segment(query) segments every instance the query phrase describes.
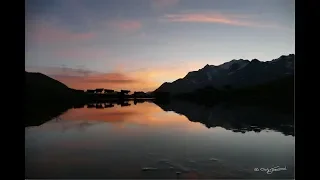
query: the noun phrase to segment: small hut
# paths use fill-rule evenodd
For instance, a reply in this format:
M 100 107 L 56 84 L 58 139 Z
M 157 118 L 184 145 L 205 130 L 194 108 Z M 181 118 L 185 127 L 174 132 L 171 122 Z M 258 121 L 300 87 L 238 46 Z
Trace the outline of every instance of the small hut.
M 102 88 L 98 88 L 94 91 L 99 94 L 103 92 L 104 89 Z
M 106 94 L 107 93 L 114 93 L 116 91 L 108 89 L 104 89 L 104 93 Z
M 89 93 L 95 93 L 95 90 L 88 89 L 86 92 Z
M 130 91 L 131 90 L 121 90 L 121 94 L 128 94 Z

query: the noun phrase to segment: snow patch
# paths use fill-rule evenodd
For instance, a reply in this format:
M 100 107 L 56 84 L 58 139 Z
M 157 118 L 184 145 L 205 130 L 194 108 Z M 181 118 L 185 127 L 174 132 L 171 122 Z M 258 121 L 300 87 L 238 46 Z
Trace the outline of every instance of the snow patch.
M 212 81 L 210 80 L 212 80 L 212 76 L 211 75 L 208 71 L 206 74 L 207 74 L 208 80 Z
M 241 64 L 241 66 L 236 70 L 239 70 L 247 66 L 249 63 L 245 63 Z
M 247 66 L 249 63 L 245 63 L 241 64 L 239 68 L 236 70 L 228 73 L 227 75 L 230 75 L 239 70 Z
M 233 60 L 222 64 L 218 66 L 219 68 L 226 69 L 226 70 L 230 68 L 231 65 L 237 62 L 236 60 Z
M 211 73 L 217 73 L 217 69 L 216 68 L 212 68 L 211 71 Z
M 250 63 L 245 61 L 239 60 L 233 60 L 228 62 L 227 62 L 218 66 L 220 68 L 227 70 L 235 63 L 237 63 L 241 66 L 236 70 L 238 70 L 243 68 L 248 64 Z

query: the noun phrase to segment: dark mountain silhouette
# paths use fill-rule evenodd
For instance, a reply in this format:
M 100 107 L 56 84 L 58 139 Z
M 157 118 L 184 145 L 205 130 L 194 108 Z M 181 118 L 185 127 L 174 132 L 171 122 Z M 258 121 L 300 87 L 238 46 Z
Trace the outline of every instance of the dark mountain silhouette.
M 224 101 L 243 104 L 246 103 L 252 105 L 257 105 L 270 106 L 274 108 L 280 108 L 289 112 L 294 110 L 294 79 L 293 75 L 286 77 L 275 80 L 274 81 L 259 85 L 243 88 L 234 89 L 230 87 L 223 90 L 217 89 L 211 86 L 208 86 L 204 88 L 198 89 L 193 92 L 189 93 L 181 93 L 174 96 L 176 98 L 180 99 L 187 100 L 201 104 L 214 105 L 220 102 Z
M 74 105 L 80 100 L 83 95 L 82 91 L 72 89 L 60 82 L 40 73 L 33 73 L 25 72 L 25 95 L 25 99 L 26 103 L 25 106 L 26 114 L 26 118 L 25 125 L 38 125 L 62 113 L 70 108 Z
M 263 84 L 283 78 L 294 74 L 294 53 L 286 56 L 282 56 L 277 59 L 271 60 L 273 61 L 262 62 L 256 59 L 250 60 L 252 61 L 242 59 L 238 60 L 234 60 L 225 63 L 218 66 L 211 65 L 207 65 L 197 71 L 189 72 L 186 76 L 175 81 L 170 83 L 166 82 L 159 87 L 153 92 L 168 92 L 172 94 L 186 93 L 195 91 L 197 89 L 203 88 L 209 86 L 222 90 L 227 86 L 234 88 L 232 89 L 243 88 Z
M 89 108 L 98 108 L 100 109 L 113 107 L 113 103 L 116 103 L 122 106 L 128 106 L 132 105 L 126 101 L 130 98 L 135 98 L 136 102 L 140 101 L 138 98 L 150 98 L 152 95 L 141 92 L 137 93 L 141 95 L 138 97 L 133 96 L 135 95 L 127 95 L 131 90 L 121 90 L 121 92 L 116 93 L 112 90 L 106 89 L 106 93 L 102 93 L 104 89 L 103 88 L 99 88 L 95 90 L 88 90 L 87 92 L 70 88 L 64 84 L 43 74 L 39 73 L 35 73 L 25 72 L 25 87 L 26 85 L 25 95 L 26 105 L 25 103 L 26 117 L 25 126 L 32 126 L 39 125 L 61 114 L 69 109 L 74 108 L 83 108 L 87 103 Z
M 33 73 L 25 72 L 25 76 L 26 90 L 27 96 L 32 102 L 37 101 L 49 100 L 49 99 L 53 102 L 57 102 L 62 100 L 65 101 L 65 98 L 68 97 L 76 92 L 77 92 L 77 90 L 69 88 L 64 84 L 43 74 L 39 73 Z
M 195 122 L 199 122 L 203 124 L 208 128 L 215 127 L 222 127 L 228 130 L 231 130 L 235 132 L 240 132 L 244 133 L 248 131 L 253 131 L 258 132 L 269 129 L 281 132 L 286 135 L 290 135 L 294 136 L 294 117 L 293 113 L 288 113 L 280 111 L 276 109 L 265 108 L 265 107 L 240 104 L 225 103 L 217 104 L 214 106 L 210 106 L 200 105 L 184 101 L 173 100 L 169 103 L 163 103 L 156 101 L 153 102 L 160 107 L 165 111 L 173 111 L 177 113 L 185 116 L 191 121 Z

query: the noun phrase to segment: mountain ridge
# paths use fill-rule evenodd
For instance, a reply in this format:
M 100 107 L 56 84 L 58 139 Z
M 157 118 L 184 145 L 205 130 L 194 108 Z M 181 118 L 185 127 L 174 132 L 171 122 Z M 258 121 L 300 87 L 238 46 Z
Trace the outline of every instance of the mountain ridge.
M 230 86 L 234 88 L 241 88 L 266 83 L 289 75 L 293 75 L 294 71 L 294 54 L 290 54 L 288 55 L 283 55 L 276 59 L 269 61 L 260 61 L 257 59 L 248 60 L 240 59 L 236 60 L 236 59 L 224 63 L 217 66 L 207 64 L 202 68 L 196 71 L 192 71 L 187 73 L 187 75 L 172 82 L 165 82 L 158 88 L 153 92 L 169 92 L 173 94 L 191 92 L 197 89 L 202 88 L 209 85 L 219 89 L 223 89 L 226 85 Z

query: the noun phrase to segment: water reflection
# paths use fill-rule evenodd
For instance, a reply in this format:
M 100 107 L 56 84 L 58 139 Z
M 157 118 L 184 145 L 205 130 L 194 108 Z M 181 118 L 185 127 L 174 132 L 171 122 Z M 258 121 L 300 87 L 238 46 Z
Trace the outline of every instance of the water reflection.
M 169 103 L 158 102 L 152 99 L 141 99 L 132 101 L 134 105 L 146 103 L 154 103 L 164 111 L 167 112 L 174 112 L 184 116 L 189 120 L 193 122 L 200 122 L 208 128 L 219 127 L 236 132 L 243 133 L 251 131 L 257 132 L 257 133 L 263 130 L 272 130 L 281 132 L 285 135 L 289 135 L 294 136 L 294 117 L 293 113 L 285 113 L 257 106 L 243 106 L 245 105 L 223 103 L 213 106 L 200 105 L 184 101 L 172 101 Z M 139 112 L 139 116 L 144 116 L 151 112 L 158 111 L 158 108 L 150 109 L 150 104 L 144 104 L 138 109 L 133 109 L 129 112 L 124 109 L 118 108 L 132 105 L 127 101 L 112 101 L 110 102 L 100 102 L 83 105 L 76 107 L 72 107 L 75 109 L 81 109 L 82 117 L 87 117 L 87 121 L 94 119 L 98 116 L 104 116 L 104 120 L 110 121 L 117 119 L 115 116 L 117 115 L 125 117 L 119 119 L 131 119 L 127 115 L 131 116 L 135 113 Z M 84 107 L 97 109 L 114 108 L 109 111 L 91 111 L 83 110 Z M 73 114 L 78 113 L 77 111 L 73 111 Z M 143 117 L 145 118 L 151 118 L 150 117 Z M 175 121 L 173 118 L 171 121 Z
M 189 102 L 181 101 L 173 101 L 170 103 L 155 103 L 159 106 L 165 111 L 173 111 L 177 113 L 181 114 L 185 116 L 191 121 L 195 122 L 199 122 L 203 124 L 208 128 L 215 127 L 222 127 L 226 129 L 231 130 L 234 132 L 239 132 L 244 133 L 248 131 L 252 131 L 259 132 L 262 130 L 267 130 L 269 129 L 279 131 L 286 135 L 290 135 L 294 136 L 294 113 L 285 113 L 277 111 L 273 109 L 256 106 L 252 106 L 235 104 L 223 103 L 213 106 L 207 106 L 195 104 Z
M 132 105 L 128 102 L 130 101 L 125 101 L 113 100 L 115 101 L 101 102 L 96 102 L 87 104 L 87 107 L 90 108 L 94 108 L 101 109 L 114 107 L 115 104 L 118 105 L 122 106 L 121 107 L 125 106 L 129 106 Z M 135 99 L 132 101 L 134 105 L 137 105 L 139 103 L 149 102 L 153 102 L 153 100 L 151 99 Z M 84 108 L 85 106 L 85 104 L 79 106 L 75 106 L 72 108 Z
M 278 178 L 293 178 L 294 163 L 294 137 L 281 134 L 289 134 L 277 127 L 274 122 L 267 123 L 266 120 L 282 122 L 287 125 L 291 122 L 289 115 L 258 108 L 221 105 L 210 108 L 178 101 L 165 104 L 147 100 L 142 102 L 125 102 L 92 103 L 82 106 L 74 107 L 63 114 L 39 126 L 27 127 L 25 139 L 26 178 L 161 178 Z M 261 172 L 254 172 L 253 168 L 271 168 L 275 166 L 286 166 L 287 170 L 268 174 Z M 265 131 L 264 128 L 275 129 L 283 133 L 271 130 Z

